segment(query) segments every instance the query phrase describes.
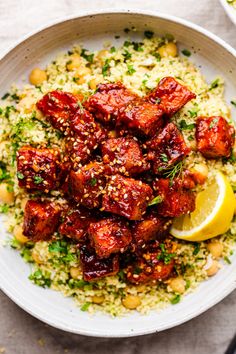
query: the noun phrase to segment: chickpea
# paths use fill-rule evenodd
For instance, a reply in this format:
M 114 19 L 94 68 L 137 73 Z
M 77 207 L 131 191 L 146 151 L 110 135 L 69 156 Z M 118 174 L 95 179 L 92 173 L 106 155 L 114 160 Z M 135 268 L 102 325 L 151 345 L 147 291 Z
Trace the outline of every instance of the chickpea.
M 89 82 L 89 85 L 90 89 L 95 90 L 96 90 L 97 86 L 99 82 L 95 77 L 93 80 L 92 78 Z
M 211 276 L 215 275 L 218 271 L 220 267 L 218 262 L 214 260 L 213 260 L 212 264 L 206 271 L 207 275 L 210 276 Z
M 141 305 L 141 301 L 139 297 L 134 295 L 127 295 L 122 301 L 123 306 L 130 310 L 135 309 L 140 305 Z
M 181 294 L 185 292 L 185 287 L 186 283 L 184 279 L 180 276 L 177 277 L 170 280 L 169 285 L 172 289 L 175 292 Z
M 33 112 L 32 111 L 35 106 L 35 99 L 32 97 L 27 97 L 27 96 L 20 100 L 20 102 L 18 104 L 18 108 L 22 109 L 27 113 Z
M 177 55 L 177 47 L 175 43 L 171 42 L 169 43 L 168 43 L 160 47 L 158 50 L 159 53 L 162 58 L 167 57 L 176 57 Z
M 223 252 L 223 247 L 222 243 L 216 240 L 215 240 L 211 241 L 211 242 L 207 244 L 207 248 L 211 254 L 212 254 L 213 258 L 217 259 L 217 258 L 221 257 L 221 256 Z
M 42 119 L 44 117 L 42 112 L 36 108 L 35 111 L 35 117 L 38 119 Z
M 32 252 L 32 257 L 34 261 L 38 264 L 43 264 L 43 261 L 35 250 L 34 248 Z
M 91 73 L 91 69 L 87 67 L 82 67 L 76 71 L 74 77 L 75 75 L 76 81 L 77 84 L 82 84 L 86 82 L 85 76 L 90 75 Z
M 72 71 L 76 69 L 79 69 L 81 66 L 82 61 L 80 55 L 78 54 L 75 54 L 71 55 L 68 62 L 66 66 L 68 71 Z
M 9 191 L 8 190 L 8 184 L 6 183 L 1 183 L 0 186 L 0 202 L 4 203 L 9 204 L 13 203 L 14 199 L 14 193 Z
M 18 241 L 23 244 L 28 242 L 29 241 L 27 237 L 23 235 L 23 230 L 22 226 L 18 225 L 16 226 L 15 227 L 13 231 L 13 234 L 17 241 Z
M 71 267 L 70 270 L 70 274 L 73 279 L 78 279 L 78 278 L 81 273 L 81 271 L 79 267 Z
M 32 70 L 29 76 L 29 80 L 31 84 L 37 86 L 37 85 L 41 85 L 43 82 L 47 80 L 47 75 L 45 71 L 40 69 L 41 68 L 36 68 Z
M 194 173 L 196 179 L 199 184 L 203 184 L 206 180 L 208 175 L 208 169 L 207 165 L 203 163 L 198 163 L 200 164 L 195 164 L 191 171 L 192 172 Z
M 96 56 L 99 61 L 104 62 L 105 62 L 105 60 L 107 56 L 109 53 L 109 51 L 104 49 L 105 50 L 100 50 L 97 55 L 98 56 Z
M 103 303 L 105 299 L 104 296 L 99 296 L 95 295 L 93 296 L 92 297 L 92 302 L 96 304 L 102 304 Z

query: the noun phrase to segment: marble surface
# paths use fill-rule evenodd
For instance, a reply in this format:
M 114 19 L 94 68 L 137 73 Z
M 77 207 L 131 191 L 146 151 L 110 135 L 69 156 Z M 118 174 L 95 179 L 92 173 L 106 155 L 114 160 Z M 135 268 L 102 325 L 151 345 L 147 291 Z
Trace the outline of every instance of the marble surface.
M 48 326 L 30 316 L 18 307 L 0 291 L 0 353 L 15 354 L 50 354 L 59 353 L 82 354 L 87 353 L 108 354 L 155 354 L 200 354 L 223 354 L 236 330 L 236 290 L 222 302 L 199 317 L 185 324 L 173 329 L 157 334 L 140 337 L 124 339 L 104 339 L 90 338 L 66 333 Z M 204 27 L 218 35 L 236 48 L 236 29 L 227 17 L 217 0 L 148 0 L 144 1 L 138 0 L 92 0 L 88 2 L 80 0 L 10 0 L 6 1 L 0 0 L 0 53 L 12 45 L 24 35 L 56 19 L 81 12 L 88 9 L 115 8 L 127 8 L 150 9 L 157 10 L 188 19 Z

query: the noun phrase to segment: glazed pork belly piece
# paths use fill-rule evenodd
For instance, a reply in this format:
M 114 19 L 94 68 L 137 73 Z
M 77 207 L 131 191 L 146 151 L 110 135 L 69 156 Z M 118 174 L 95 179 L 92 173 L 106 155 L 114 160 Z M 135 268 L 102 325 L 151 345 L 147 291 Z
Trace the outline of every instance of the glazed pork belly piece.
M 161 174 L 172 166 L 176 163 L 180 161 L 186 156 L 187 156 L 190 151 L 186 144 L 183 136 L 179 130 L 174 123 L 168 123 L 161 133 L 155 136 L 149 141 L 146 144 L 149 148 L 147 159 L 152 161 L 152 166 L 154 174 Z
M 104 164 L 99 162 L 94 161 L 82 167 L 76 171 L 71 171 L 70 173 L 68 185 L 69 193 L 70 197 L 76 201 L 76 202 L 81 204 L 90 209 L 100 207 L 101 203 L 102 193 L 106 185 L 105 168 Z
M 31 200 L 27 201 L 25 208 L 24 213 L 23 234 L 27 237 L 34 242 L 40 241 L 47 240 L 52 236 L 57 229 L 60 219 L 61 209 L 54 203 L 50 201 L 37 199 L 35 200 Z
M 162 281 L 167 279 L 171 276 L 174 269 L 174 263 L 171 242 L 165 241 L 165 245 L 163 242 L 162 250 L 158 241 L 153 241 L 155 242 L 149 244 L 139 255 L 134 263 L 133 263 L 126 268 L 126 275 L 127 281 L 131 283 L 136 285 L 144 283 L 154 283 L 158 281 Z M 163 249 L 163 245 L 165 249 L 165 258 L 163 259 L 162 255 Z
M 153 186 L 154 192 L 162 198 L 162 202 L 157 205 L 157 211 L 161 216 L 166 217 L 178 217 L 189 213 L 195 210 L 195 196 L 194 192 L 187 188 L 190 187 L 185 184 L 183 179 L 179 178 L 175 178 L 173 181 L 169 179 L 165 179 L 161 178 L 154 181 Z
M 29 191 L 34 191 L 38 190 L 47 193 L 51 190 L 57 188 L 58 176 L 58 169 L 60 158 L 60 152 L 56 149 L 40 148 L 36 148 L 29 146 L 24 146 L 18 150 L 17 155 L 17 175 L 18 179 L 19 187 L 25 188 Z
M 88 111 L 83 108 L 77 110 L 74 116 L 70 120 L 70 130 L 66 140 L 66 146 L 69 157 L 75 168 L 79 163 L 84 163 L 88 160 L 92 153 L 98 146 L 106 137 L 106 132 L 104 128 L 102 128 L 100 124 L 96 122 L 93 117 Z
M 144 247 L 146 243 L 152 240 L 165 238 L 166 234 L 167 235 L 172 222 L 171 219 L 160 216 L 155 210 L 151 210 L 144 215 L 141 221 L 135 221 L 131 226 L 132 235 L 133 239 L 133 243 L 134 247 Z
M 50 92 L 45 95 L 38 101 L 36 105 L 37 107 L 51 124 L 54 128 L 64 132 L 68 129 L 69 125 L 69 118 L 74 115 L 79 106 L 78 103 L 82 98 L 82 97 L 78 95 L 74 95 L 70 93 L 58 90 Z
M 84 242 L 88 231 L 88 228 L 91 222 L 95 222 L 95 218 L 94 215 L 92 216 L 91 212 L 85 208 L 80 207 L 80 208 L 75 210 L 69 211 L 66 215 L 62 224 L 60 225 L 59 229 L 59 233 L 64 236 L 70 238 L 76 242 Z
M 90 224 L 88 231 L 91 244 L 94 248 L 96 253 L 99 258 L 108 258 L 111 254 L 120 252 L 123 253 L 127 248 L 131 242 L 132 239 L 131 232 L 126 221 L 116 218 L 112 217 L 111 218 L 107 218 Z
M 210 117 L 198 117 L 197 121 L 196 130 L 197 149 L 204 157 L 209 158 L 213 158 L 230 157 L 232 147 L 234 143 L 235 136 L 235 132 L 234 127 L 227 122 L 223 117 L 219 116 L 214 116 Z
M 89 111 L 93 113 L 96 118 L 103 123 L 107 123 L 115 121 L 120 111 L 126 107 L 129 103 L 135 100 L 138 96 L 129 90 L 121 83 L 117 82 L 118 83 L 107 83 L 98 85 L 97 92 L 88 98 L 84 105 Z
M 135 101 L 130 103 L 119 115 L 117 121 L 117 125 L 119 128 L 119 125 L 126 127 L 130 130 L 139 135 L 144 136 L 152 136 L 162 128 L 164 124 L 163 117 L 163 110 L 159 108 L 159 106 L 150 102 L 148 102 L 143 99 L 138 99 Z
M 89 244 L 85 244 L 80 247 L 80 260 L 82 268 L 83 274 L 83 279 L 86 281 L 93 281 L 99 279 L 103 277 L 115 275 L 119 272 L 119 255 L 112 255 L 108 258 L 102 259 L 97 256 L 93 248 Z
M 171 117 L 183 107 L 187 103 L 193 99 L 197 96 L 189 90 L 186 86 L 182 85 L 172 77 L 165 77 L 160 81 L 158 85 L 147 97 L 148 100 L 153 103 L 158 104 L 159 107 L 163 112 L 166 116 Z
M 139 174 L 149 169 L 150 167 L 149 163 L 147 163 L 143 156 L 141 149 L 138 143 L 135 139 L 131 138 L 124 138 L 115 138 L 106 140 L 101 146 L 102 155 L 103 163 L 109 166 L 110 173 L 113 174 L 119 173 L 127 176 L 131 176 Z
M 102 202 L 102 209 L 109 212 L 123 216 L 131 220 L 140 220 L 142 216 L 146 211 L 147 206 L 152 196 L 152 190 L 150 186 L 138 180 L 130 178 L 126 178 L 122 176 L 118 175 L 113 175 L 110 180 L 106 187 Z

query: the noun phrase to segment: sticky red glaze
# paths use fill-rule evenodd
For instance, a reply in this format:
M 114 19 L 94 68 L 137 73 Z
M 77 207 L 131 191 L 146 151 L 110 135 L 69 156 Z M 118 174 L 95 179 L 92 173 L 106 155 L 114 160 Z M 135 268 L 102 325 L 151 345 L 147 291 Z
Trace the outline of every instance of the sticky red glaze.
M 102 208 L 106 211 L 123 216 L 131 220 L 140 220 L 145 212 L 148 204 L 152 196 L 152 189 L 146 184 L 140 181 L 130 178 L 126 178 L 122 176 L 118 175 L 113 175 L 110 180 L 106 188 L 104 196 L 103 194 Z
M 70 130 L 67 136 L 67 141 L 66 145 L 67 151 L 74 168 L 80 164 L 80 163 L 84 163 L 90 158 L 92 153 L 105 138 L 106 138 L 107 134 L 105 129 L 101 127 L 101 125 L 95 121 L 93 117 L 87 110 L 83 109 L 78 109 L 76 113 L 70 120 Z
M 118 273 L 119 269 L 119 256 L 117 255 L 112 255 L 108 258 L 102 259 L 98 258 L 98 257 L 93 249 L 90 245 L 86 244 L 84 244 L 84 245 L 80 247 L 80 260 L 83 272 L 83 279 L 86 281 L 91 281 L 99 279 L 99 278 L 114 275 Z
M 197 120 L 196 131 L 197 149 L 201 152 L 204 157 L 208 158 L 212 158 L 229 157 L 231 153 L 231 149 L 234 143 L 234 139 L 235 131 L 234 127 L 230 125 L 223 117 L 217 116 L 213 116 L 211 117 L 199 117 Z
M 103 164 L 95 161 L 88 164 L 84 166 L 76 171 L 71 171 L 69 178 L 69 195 L 77 202 L 83 205 L 88 208 L 93 208 L 100 207 L 101 203 L 102 193 L 106 185 L 105 168 Z
M 25 188 L 30 191 L 34 191 L 39 190 L 47 193 L 51 190 L 56 188 L 58 183 L 58 167 L 60 159 L 60 152 L 56 149 L 52 149 L 42 148 L 40 149 L 29 146 L 24 146 L 18 150 L 17 155 L 17 173 L 19 186 Z
M 96 118 L 102 122 L 107 123 L 116 119 L 120 111 L 126 107 L 128 103 L 132 102 L 133 100 L 137 98 L 137 95 L 132 92 L 125 87 L 122 83 L 119 82 L 115 83 L 107 83 L 98 85 L 97 92 L 88 98 L 84 105 L 88 110 L 94 114 Z
M 176 81 L 173 77 L 166 77 L 161 80 L 156 88 L 148 95 L 148 99 L 150 102 L 158 104 L 159 108 L 169 117 L 173 116 L 176 112 L 180 110 L 185 104 L 197 96 L 189 90 L 186 86 L 182 85 Z
M 158 105 L 140 99 L 132 102 L 120 113 L 117 121 L 119 126 L 120 124 L 130 129 L 134 132 L 140 134 L 138 135 L 143 135 L 152 136 L 162 128 L 164 123 L 163 120 L 163 113 L 162 109 L 160 109 Z
M 38 101 L 36 105 L 39 110 L 46 116 L 47 120 L 51 123 L 54 128 L 58 129 L 64 133 L 69 126 L 69 118 L 74 115 L 78 107 L 78 101 L 82 100 L 82 95 L 74 95 L 70 93 L 57 90 L 54 91 L 48 93 L 48 94 L 44 95 L 42 99 Z
M 161 196 L 163 200 L 160 204 L 157 205 L 157 210 L 159 214 L 165 217 L 178 217 L 185 214 L 192 212 L 195 208 L 195 194 L 184 185 L 184 181 L 179 178 L 177 178 L 172 181 L 168 179 L 160 179 L 153 182 L 153 188 L 156 194 Z
M 165 218 L 160 216 L 157 212 L 157 211 L 152 210 L 143 216 L 143 217 L 141 221 L 137 221 L 133 223 L 131 227 L 134 247 L 138 246 L 139 247 L 144 245 L 150 241 L 155 239 L 159 239 L 164 238 L 168 233 L 169 229 L 171 225 L 171 219 Z
M 49 239 L 57 229 L 59 222 L 60 215 L 61 211 L 59 207 L 52 202 L 48 201 L 44 201 L 37 199 L 39 200 L 31 200 L 27 201 L 25 208 L 24 214 L 23 233 L 26 236 L 32 241 L 35 242 Z
M 170 277 L 173 271 L 174 265 L 174 260 L 172 259 L 166 264 L 161 260 L 158 259 L 161 253 L 161 250 L 157 241 L 150 244 L 138 257 L 137 261 L 127 267 L 126 271 L 126 275 L 127 279 L 130 283 L 137 284 L 147 283 L 166 280 Z M 172 253 L 171 244 L 166 241 L 165 245 L 167 253 Z
M 179 130 L 174 123 L 168 123 L 162 132 L 154 137 L 149 141 L 145 144 L 149 147 L 148 160 L 153 162 L 152 166 L 155 174 L 161 174 L 167 169 L 187 156 L 190 151 L 186 144 L 183 136 Z
M 136 175 L 145 171 L 149 169 L 150 165 L 146 161 L 143 156 L 141 149 L 137 141 L 131 138 L 115 138 L 113 139 L 109 139 L 104 142 L 101 147 L 103 162 L 109 166 L 110 174 L 114 174 L 119 173 L 128 176 Z
M 115 218 L 107 218 L 90 224 L 88 231 L 91 242 L 95 249 L 97 256 L 101 258 L 105 258 L 109 257 L 113 253 L 119 253 L 119 252 L 123 253 L 131 242 L 132 238 L 130 230 L 126 222 L 122 220 Z
M 90 211 L 80 207 L 80 209 L 75 210 L 71 212 L 71 211 L 66 215 L 63 222 L 60 226 L 59 229 L 59 233 L 62 235 L 70 238 L 77 242 L 83 242 L 85 241 L 85 237 L 87 234 L 88 228 L 90 224 L 90 223 L 95 221 L 95 218 L 92 216 Z

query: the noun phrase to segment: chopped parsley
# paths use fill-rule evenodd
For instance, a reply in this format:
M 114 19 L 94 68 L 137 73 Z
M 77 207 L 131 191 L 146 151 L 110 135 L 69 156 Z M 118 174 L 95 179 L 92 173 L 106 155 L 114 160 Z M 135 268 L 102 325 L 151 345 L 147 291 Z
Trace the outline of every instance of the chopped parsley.
M 226 256 L 224 258 L 225 262 L 228 262 L 226 263 L 231 264 L 231 260 Z
M 161 153 L 160 156 L 162 162 L 164 162 L 168 163 L 169 160 L 168 157 L 165 153 Z
M 197 255 L 199 253 L 200 249 L 200 243 L 195 243 L 194 246 L 193 255 Z
M 234 101 L 235 100 L 231 100 L 230 102 L 235 108 L 236 106 L 236 100 Z
M 67 248 L 67 243 L 64 241 L 57 240 L 59 241 L 54 241 L 49 244 L 48 248 L 49 252 L 50 252 L 67 253 L 68 249 Z
M 154 198 L 149 202 L 148 206 L 150 206 L 158 204 L 162 202 L 163 200 L 161 196 L 158 196 Z
M 24 175 L 20 172 L 17 172 L 17 178 L 21 180 L 24 179 Z
M 181 296 L 178 294 L 170 300 L 171 304 L 174 304 L 172 305 L 179 303 L 181 299 Z
M 29 279 L 35 283 L 37 285 L 45 288 L 46 287 L 50 287 L 51 285 L 50 273 L 47 272 L 46 271 L 44 275 L 43 272 L 39 269 L 33 273 L 29 276 Z
M 183 55 L 187 57 L 190 57 L 192 53 L 190 53 L 192 52 L 187 49 L 183 49 L 182 52 Z
M 7 99 L 10 95 L 10 92 L 9 94 L 8 92 L 4 94 L 1 98 L 3 100 Z
M 83 304 L 81 308 L 81 311 L 87 311 L 89 307 L 91 304 L 92 303 L 87 302 Z
M 161 60 L 161 55 L 157 52 L 152 52 L 151 55 L 152 55 L 156 58 L 157 62 L 160 62 Z
M 7 180 L 11 177 L 10 176 L 6 168 L 6 165 L 4 163 L 0 162 L 0 181 Z
M 40 176 L 34 176 L 34 182 L 35 184 L 39 184 L 43 182 L 44 179 Z
M 113 45 L 110 49 L 110 53 L 112 53 L 116 52 L 116 49 Z
M 163 261 L 165 265 L 166 264 L 168 264 L 172 261 L 170 260 L 176 256 L 176 254 L 174 253 L 170 253 L 165 249 L 165 245 L 162 243 L 161 245 L 160 243 L 161 253 L 161 254 L 157 256 L 157 259 Z
M 94 59 L 94 53 L 89 53 L 88 50 L 83 48 L 80 55 L 85 59 L 91 64 L 93 63 Z
M 220 82 L 218 81 L 220 81 L 219 78 L 215 79 L 210 85 L 209 90 L 210 90 L 214 89 L 218 87 Z
M 102 68 L 102 73 L 103 77 L 104 77 L 108 76 L 110 67 L 110 59 L 106 59 L 105 62 L 104 66 Z
M 125 61 L 131 58 L 132 56 L 132 54 L 127 50 L 125 50 L 124 53 L 121 54 L 124 56 L 124 61 Z
M 154 34 L 154 32 L 149 30 L 145 30 L 147 31 L 144 31 L 144 36 L 149 39 L 153 38 Z
M 90 185 L 93 186 L 95 186 L 97 183 L 97 179 L 96 178 L 92 178 L 90 181 Z
M 194 140 L 194 136 L 193 135 L 189 135 L 187 139 L 189 140 L 187 141 L 193 141 Z
M 187 123 L 185 120 L 181 120 L 179 123 L 179 128 L 182 130 L 191 130 L 195 128 L 195 124 L 194 123 L 188 124 Z
M 9 205 L 5 204 L 1 205 L 0 206 L 0 213 L 7 213 L 9 210 Z
M 136 71 L 133 67 L 133 65 L 129 64 L 127 64 L 127 70 L 128 68 L 127 73 L 129 75 L 133 75 Z
M 142 52 L 144 50 L 142 46 L 143 46 L 144 43 L 142 42 L 132 42 L 133 48 L 135 51 Z

